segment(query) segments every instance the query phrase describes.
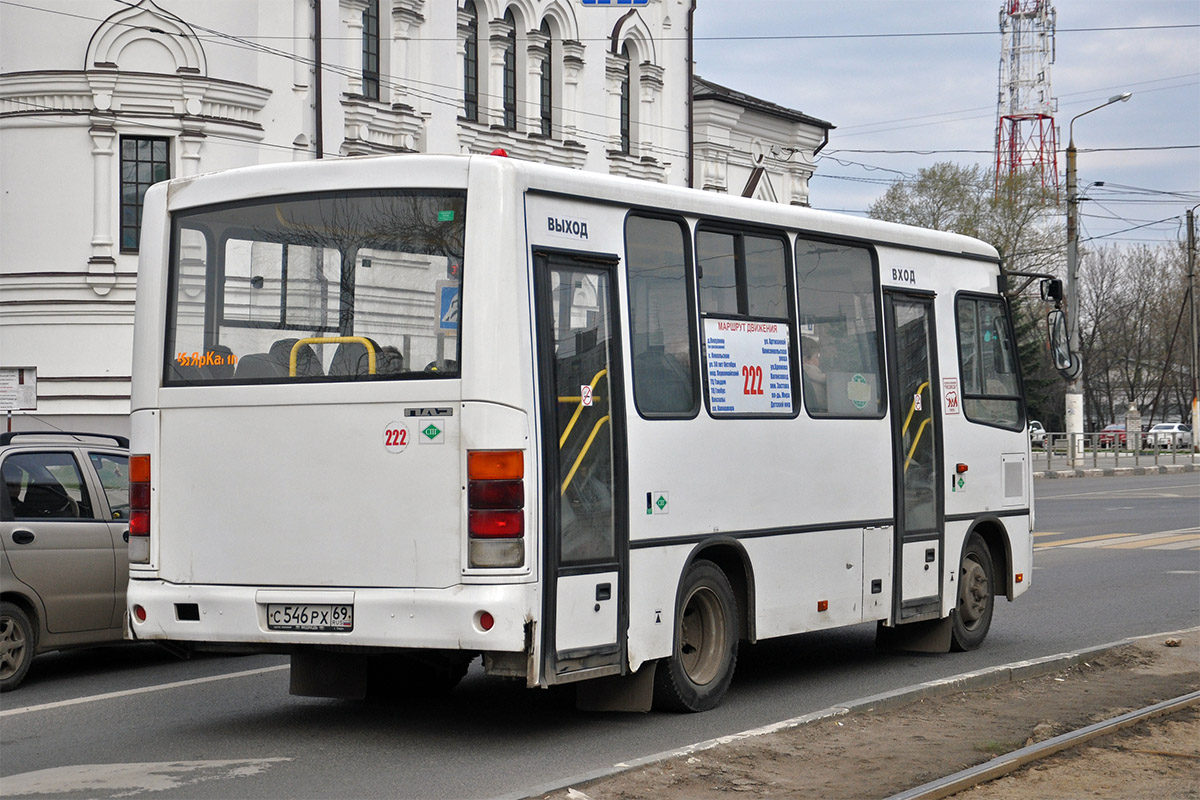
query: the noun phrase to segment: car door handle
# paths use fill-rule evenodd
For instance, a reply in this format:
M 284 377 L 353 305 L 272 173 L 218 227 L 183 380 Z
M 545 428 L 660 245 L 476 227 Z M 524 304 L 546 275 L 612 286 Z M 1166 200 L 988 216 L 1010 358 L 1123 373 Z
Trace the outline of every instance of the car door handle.
M 125 543 L 128 543 L 129 539 L 129 529 L 127 529 L 123 532 L 122 536 Z
M 20 545 L 24 545 L 32 543 L 35 538 L 34 534 L 30 531 L 26 530 L 15 530 L 12 534 L 12 538 L 13 542 Z

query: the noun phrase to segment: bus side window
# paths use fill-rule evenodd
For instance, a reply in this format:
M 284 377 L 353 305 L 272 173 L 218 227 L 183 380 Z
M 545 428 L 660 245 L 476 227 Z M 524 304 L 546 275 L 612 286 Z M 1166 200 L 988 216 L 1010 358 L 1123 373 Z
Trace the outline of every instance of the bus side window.
M 693 332 L 694 304 L 690 296 L 685 231 L 681 221 L 632 215 L 626 221 L 626 260 L 629 286 L 630 326 L 634 396 L 637 409 L 644 416 L 694 416 L 698 408 L 698 383 Z
M 959 349 L 959 364 L 963 398 L 962 405 L 965 416 L 973 422 L 1001 427 L 1011 430 L 1020 430 L 1024 424 L 1013 342 L 1004 301 L 1000 298 L 960 295 L 956 300 L 956 320 Z
M 796 260 L 805 406 L 811 416 L 880 418 L 883 414 L 885 399 L 882 389 L 880 320 L 871 251 L 864 247 L 796 238 Z

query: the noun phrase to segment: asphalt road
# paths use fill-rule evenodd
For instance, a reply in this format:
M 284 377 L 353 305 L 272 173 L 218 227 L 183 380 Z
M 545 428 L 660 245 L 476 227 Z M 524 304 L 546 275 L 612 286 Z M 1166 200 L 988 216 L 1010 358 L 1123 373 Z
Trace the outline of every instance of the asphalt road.
M 733 685 L 721 708 L 701 715 L 584 714 L 574 710 L 572 690 L 534 691 L 473 671 L 450 697 L 381 705 L 290 697 L 284 660 L 276 657 L 200 658 L 180 663 L 144 645 L 42 656 L 20 691 L 0 696 L 0 792 L 6 797 L 119 797 L 213 798 L 348 797 L 459 798 L 510 795 L 631 759 L 807 713 L 847 700 L 980 668 L 1200 623 L 1200 474 L 1037 481 L 1037 550 L 1032 589 L 1016 603 L 1000 605 L 985 647 L 968 654 L 924 655 L 875 652 L 872 625 L 774 640 L 743 648 Z

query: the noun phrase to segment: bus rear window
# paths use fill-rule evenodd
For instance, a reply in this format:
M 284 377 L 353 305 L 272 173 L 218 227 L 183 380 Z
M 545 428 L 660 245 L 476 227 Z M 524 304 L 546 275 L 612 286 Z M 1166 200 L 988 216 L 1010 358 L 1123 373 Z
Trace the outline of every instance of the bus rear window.
M 465 192 L 399 192 L 308 194 L 212 207 L 176 214 L 173 220 L 170 303 L 167 319 L 164 385 L 317 382 L 457 377 L 459 373 L 459 311 L 465 215 Z

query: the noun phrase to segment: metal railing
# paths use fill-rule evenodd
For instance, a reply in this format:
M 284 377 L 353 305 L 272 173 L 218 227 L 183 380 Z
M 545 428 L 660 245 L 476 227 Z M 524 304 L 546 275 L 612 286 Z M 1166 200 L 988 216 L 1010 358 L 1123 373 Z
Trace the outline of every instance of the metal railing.
M 1098 468 L 1186 463 L 1200 463 L 1200 459 L 1194 451 L 1191 435 L 1177 432 L 1086 432 L 1075 435 L 1075 454 L 1071 452 L 1071 436 L 1065 432 L 1048 430 L 1042 438 L 1031 442 L 1034 464 L 1044 462 L 1047 469 L 1078 467 Z

